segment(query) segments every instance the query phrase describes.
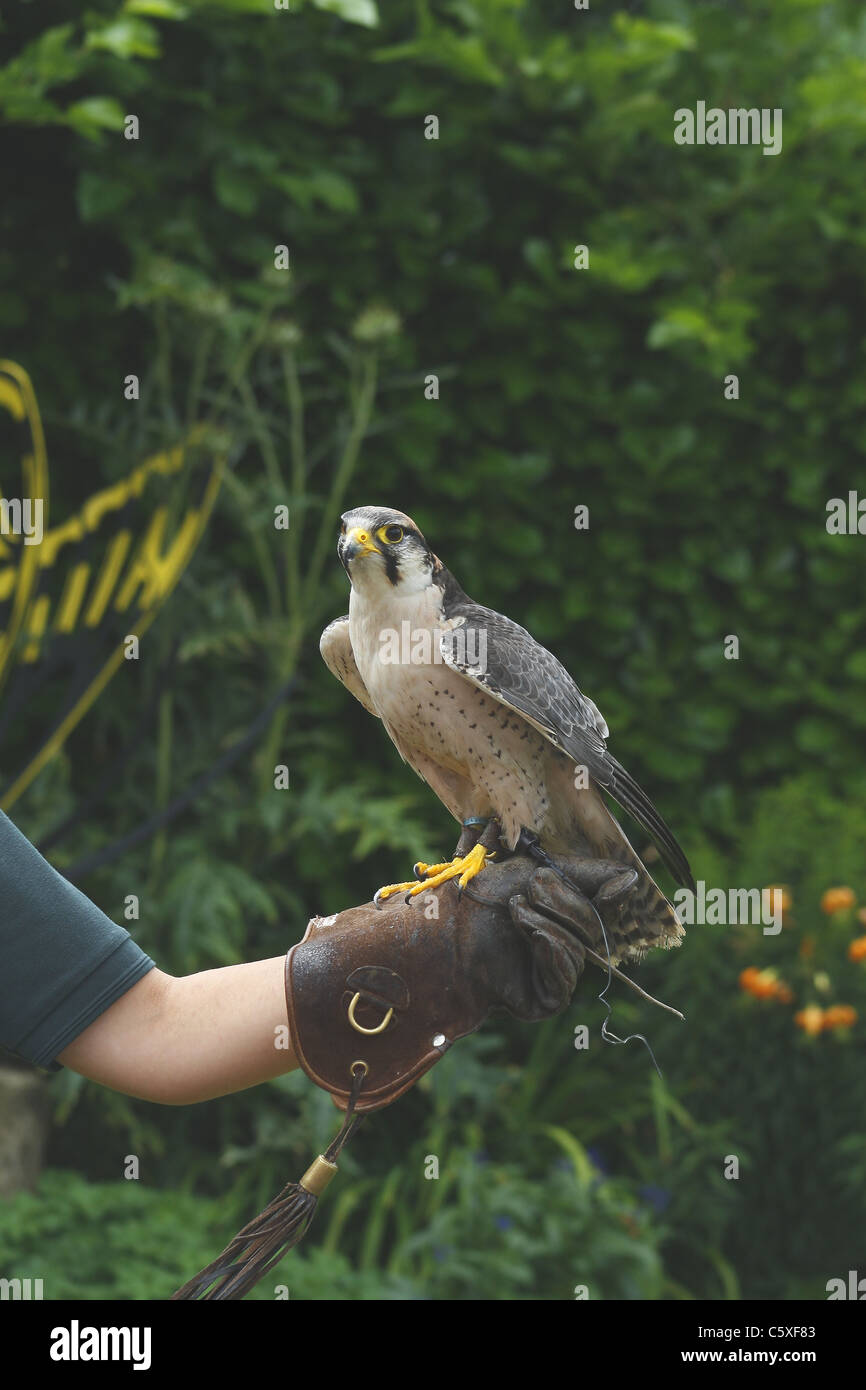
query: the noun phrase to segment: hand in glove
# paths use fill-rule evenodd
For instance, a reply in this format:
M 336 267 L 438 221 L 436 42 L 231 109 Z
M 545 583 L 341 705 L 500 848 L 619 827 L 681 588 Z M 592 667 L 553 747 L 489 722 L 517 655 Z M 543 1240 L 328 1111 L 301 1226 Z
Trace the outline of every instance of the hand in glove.
M 460 894 L 452 880 L 408 903 L 399 899 L 356 907 L 329 918 L 313 918 L 302 941 L 287 954 L 286 991 L 292 1042 L 301 1066 L 315 1083 L 330 1091 L 338 1105 L 345 1109 L 357 1068 L 367 1069 L 355 1108 L 359 1112 L 376 1110 L 398 1098 L 460 1038 L 478 1029 L 493 1010 L 505 1009 L 519 1019 L 536 1020 L 561 1012 L 569 1003 L 584 965 L 584 945 L 607 959 L 597 913 L 616 916 L 637 878 L 634 869 L 608 861 L 563 859 L 556 862 L 582 891 L 570 888 L 551 868 L 540 868 L 525 855 L 516 855 L 500 865 L 491 865 Z
M 297 1183 L 289 1184 L 210 1264 L 174 1294 L 174 1299 L 240 1299 L 303 1235 L 312 1220 L 319 1195 L 337 1171 L 337 1158 L 365 1112 L 379 1109 L 399 1097 L 460 1038 L 479 1028 L 492 1011 L 503 1008 L 519 1018 L 534 1021 L 565 1009 L 583 968 L 585 950 L 605 950 L 597 914 L 612 924 L 637 877 L 634 870 L 611 862 L 561 860 L 571 884 L 521 854 L 486 870 L 460 895 L 453 880 L 414 899 L 411 905 L 396 899 L 379 908 L 372 904 L 310 921 L 304 939 L 289 951 L 286 962 L 286 994 L 293 1045 L 302 1068 L 347 1114 L 338 1136 Z

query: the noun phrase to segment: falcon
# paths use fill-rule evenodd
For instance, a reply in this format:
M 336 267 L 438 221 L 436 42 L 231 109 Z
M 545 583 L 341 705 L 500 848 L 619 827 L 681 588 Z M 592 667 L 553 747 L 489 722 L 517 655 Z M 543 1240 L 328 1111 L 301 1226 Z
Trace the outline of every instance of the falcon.
M 345 512 L 336 549 L 350 581 L 349 613 L 329 624 L 321 636 L 320 651 L 329 669 L 384 727 L 401 756 L 432 789 L 463 828 L 493 823 L 510 851 L 525 833 L 547 853 L 615 861 L 632 867 L 638 875 L 610 941 L 611 961 L 639 959 L 647 947 L 677 945 L 684 932 L 674 911 L 606 805 L 604 793 L 623 807 L 652 839 L 677 882 L 695 890 L 685 854 L 645 793 L 607 749 L 608 727 L 593 701 L 582 693 L 560 662 L 516 622 L 470 599 L 407 515 L 385 507 L 365 506 Z M 416 864 L 417 881 L 380 888 L 377 900 L 406 889 L 411 897 L 453 877 L 464 887 L 494 854 L 479 841 L 469 852 L 441 865 Z

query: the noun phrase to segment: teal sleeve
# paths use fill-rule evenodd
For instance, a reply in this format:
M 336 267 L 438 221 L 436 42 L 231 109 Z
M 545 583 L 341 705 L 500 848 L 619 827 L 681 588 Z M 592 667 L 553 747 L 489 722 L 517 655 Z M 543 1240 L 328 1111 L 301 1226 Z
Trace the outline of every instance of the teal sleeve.
M 155 965 L 142 950 L 126 930 L 111 921 L 101 910 L 50 865 L 1 811 L 0 816 L 0 1045 L 37 1065 L 59 1070 L 54 1058 L 105 1010 Z

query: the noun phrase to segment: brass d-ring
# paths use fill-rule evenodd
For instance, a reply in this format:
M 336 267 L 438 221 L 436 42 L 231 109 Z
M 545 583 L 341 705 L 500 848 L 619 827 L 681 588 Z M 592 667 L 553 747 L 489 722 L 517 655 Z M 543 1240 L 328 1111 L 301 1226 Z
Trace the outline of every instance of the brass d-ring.
M 364 1035 L 375 1035 L 381 1033 L 388 1025 L 394 1013 L 393 1007 L 389 1008 L 385 1016 L 378 1026 L 371 1028 L 364 1027 L 355 1020 L 355 1011 L 357 1004 L 361 997 L 360 992 L 356 992 L 348 1007 L 348 1019 L 353 1028 Z

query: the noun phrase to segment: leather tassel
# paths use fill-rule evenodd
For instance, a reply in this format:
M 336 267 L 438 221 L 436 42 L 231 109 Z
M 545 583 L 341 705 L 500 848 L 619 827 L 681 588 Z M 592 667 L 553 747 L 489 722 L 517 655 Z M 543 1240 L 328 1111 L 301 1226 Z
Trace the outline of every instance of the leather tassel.
M 317 1156 L 298 1183 L 290 1183 L 270 1202 L 266 1208 L 240 1231 L 218 1257 L 174 1293 L 170 1301 L 197 1300 L 241 1300 L 287 1252 L 303 1239 L 311 1225 L 317 1209 L 319 1197 L 338 1170 L 336 1160 L 341 1150 L 365 1117 L 352 1114 L 367 1070 L 362 1071 L 353 1072 L 353 1082 L 343 1127 L 324 1154 Z

